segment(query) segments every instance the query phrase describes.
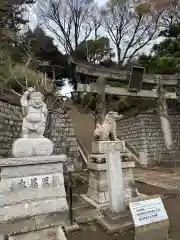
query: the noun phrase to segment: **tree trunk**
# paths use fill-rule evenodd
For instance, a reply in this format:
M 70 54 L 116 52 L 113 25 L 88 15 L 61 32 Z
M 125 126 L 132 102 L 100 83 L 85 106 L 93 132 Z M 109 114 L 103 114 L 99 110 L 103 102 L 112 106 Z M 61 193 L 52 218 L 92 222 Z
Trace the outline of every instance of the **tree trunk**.
M 78 29 L 79 27 L 76 23 L 74 24 L 75 30 L 74 38 L 75 42 L 75 50 L 77 48 L 78 44 Z
M 121 62 L 121 50 L 119 46 L 116 46 L 117 50 L 118 62 L 119 67 L 121 67 L 122 63 Z

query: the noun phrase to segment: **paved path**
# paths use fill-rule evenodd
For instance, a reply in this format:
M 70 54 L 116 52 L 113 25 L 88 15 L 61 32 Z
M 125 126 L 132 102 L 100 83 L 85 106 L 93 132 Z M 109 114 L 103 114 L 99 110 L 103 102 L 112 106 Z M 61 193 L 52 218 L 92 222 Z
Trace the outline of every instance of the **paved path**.
M 93 134 L 95 125 L 94 124 L 94 118 L 89 113 L 87 114 L 81 114 L 77 108 L 72 104 L 71 106 L 70 113 L 73 125 L 74 125 L 74 127 L 77 139 L 83 144 L 89 155 L 91 152 L 92 141 L 94 141 Z
M 170 172 L 164 172 L 156 170 L 142 169 L 136 169 L 138 168 L 134 169 L 134 176 L 137 181 L 145 183 L 162 188 L 166 189 L 167 190 L 179 190 L 180 192 L 180 169 L 176 169 L 174 173 L 169 171 Z

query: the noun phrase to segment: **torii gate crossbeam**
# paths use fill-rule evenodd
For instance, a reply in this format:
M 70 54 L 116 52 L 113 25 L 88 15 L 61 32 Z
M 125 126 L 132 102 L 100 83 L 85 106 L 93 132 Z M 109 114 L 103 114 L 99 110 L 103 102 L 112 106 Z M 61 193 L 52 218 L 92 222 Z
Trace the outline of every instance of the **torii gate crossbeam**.
M 119 87 L 112 87 L 108 85 L 105 85 L 105 93 L 113 95 L 126 96 L 140 97 L 149 98 L 158 98 L 158 95 L 156 91 L 150 90 L 142 90 L 138 92 L 129 92 L 128 89 Z M 84 84 L 78 83 L 77 87 L 77 91 L 80 92 L 98 93 L 97 86 L 97 84 L 96 83 L 88 84 Z M 176 93 L 174 92 L 166 92 L 165 95 L 166 99 L 177 99 Z

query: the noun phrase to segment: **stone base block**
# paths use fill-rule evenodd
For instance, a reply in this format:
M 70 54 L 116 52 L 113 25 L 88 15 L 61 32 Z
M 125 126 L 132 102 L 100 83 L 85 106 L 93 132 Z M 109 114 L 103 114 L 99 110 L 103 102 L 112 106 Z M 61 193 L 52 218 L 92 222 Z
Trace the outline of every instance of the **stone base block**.
M 88 164 L 94 163 L 98 164 L 102 164 L 106 163 L 106 154 L 92 154 L 88 156 Z M 125 152 L 126 153 L 121 153 L 121 161 L 124 161 L 124 163 L 127 162 L 127 163 L 130 162 L 132 163 L 132 158 L 130 154 Z
M 97 219 L 97 222 L 109 233 L 119 232 L 131 229 L 133 228 L 133 221 L 131 215 L 129 211 L 123 213 L 117 214 L 113 214 L 109 210 L 105 211 L 103 216 L 99 216 Z
M 150 224 L 135 228 L 135 239 L 138 240 L 145 240 L 143 239 L 150 240 L 154 239 L 163 240 L 168 239 L 169 225 L 169 220 L 165 220 L 163 221 L 158 222 L 151 224 Z
M 96 164 L 100 163 L 102 164 L 106 163 L 106 158 L 105 154 L 92 154 L 88 156 L 88 163 L 98 163 Z
M 105 204 L 109 202 L 108 193 L 108 191 L 103 191 L 101 192 L 95 189 L 88 187 L 88 189 L 87 196 L 96 202 L 96 203 L 101 204 Z
M 91 170 L 89 174 L 89 184 L 88 189 L 87 196 L 98 204 L 105 204 L 109 201 L 108 196 L 108 188 L 107 177 L 106 170 L 103 170 L 103 167 L 101 171 L 100 168 L 97 172 L 97 170 Z M 101 164 L 96 164 L 97 165 L 101 166 Z
M 89 197 L 88 198 L 87 194 L 81 194 L 81 197 L 89 204 L 97 209 L 105 209 L 109 206 L 109 202 L 101 204 L 98 203 Z
M 28 217 L 36 216 L 37 215 L 48 214 L 58 212 L 66 212 L 68 211 L 68 207 L 66 198 L 54 198 L 50 199 L 45 199 L 34 201 L 16 204 L 9 206 L 1 207 L 0 210 L 0 222 L 11 221 L 16 219 L 20 219 Z
M 122 169 L 130 169 L 129 173 L 127 170 L 126 172 L 126 176 L 124 177 L 129 178 L 129 177 L 132 178 L 133 176 L 133 174 L 132 169 L 135 168 L 135 164 L 134 161 L 131 161 L 127 162 L 122 162 Z M 105 163 L 100 164 L 94 163 L 88 163 L 87 165 L 88 169 L 99 171 L 106 171 L 107 169 L 107 164 Z
M 92 142 L 92 154 L 104 154 L 108 151 L 106 150 L 113 150 L 120 151 L 122 153 L 126 151 L 125 148 L 125 142 L 123 141 L 98 141 L 96 142 Z
M 88 189 L 87 196 L 99 205 L 106 204 L 109 202 L 108 190 L 107 171 L 107 166 L 106 164 L 88 163 L 88 169 L 90 170 L 89 177 L 89 184 Z M 125 201 L 129 203 L 131 199 L 137 197 L 138 192 L 134 182 L 134 179 L 132 170 L 135 166 L 134 162 L 122 162 L 123 181 L 124 187 L 124 191 Z
M 22 138 L 18 139 L 13 143 L 12 150 L 12 155 L 15 157 L 22 157 L 39 156 L 49 156 L 52 154 L 54 145 L 52 141 L 50 139 L 46 138 L 42 137 L 44 138 Z
M 33 231 L 47 228 L 62 225 L 67 225 L 67 213 L 57 212 L 58 213 L 43 215 L 41 215 L 29 218 L 22 219 L 18 219 L 13 221 L 9 221 L 1 223 L 0 224 L 0 234 L 14 235 L 15 234 L 25 233 Z

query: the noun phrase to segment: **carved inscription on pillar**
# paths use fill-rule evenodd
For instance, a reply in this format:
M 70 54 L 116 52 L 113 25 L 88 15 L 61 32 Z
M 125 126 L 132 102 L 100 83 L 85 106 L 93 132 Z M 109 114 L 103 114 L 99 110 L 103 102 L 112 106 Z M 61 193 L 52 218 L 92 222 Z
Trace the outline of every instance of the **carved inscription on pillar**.
M 125 152 L 125 142 L 123 141 L 101 141 L 97 142 L 93 142 L 92 145 L 92 152 L 93 154 L 98 153 L 106 153 L 108 151 L 116 151 Z
M 13 178 L 12 181 L 12 188 L 15 189 L 33 188 L 42 188 L 54 186 L 58 186 L 63 184 L 63 176 L 62 176 L 59 174 L 50 174 L 52 175 L 48 174 L 50 175 L 36 176 L 32 176 L 20 178 Z

